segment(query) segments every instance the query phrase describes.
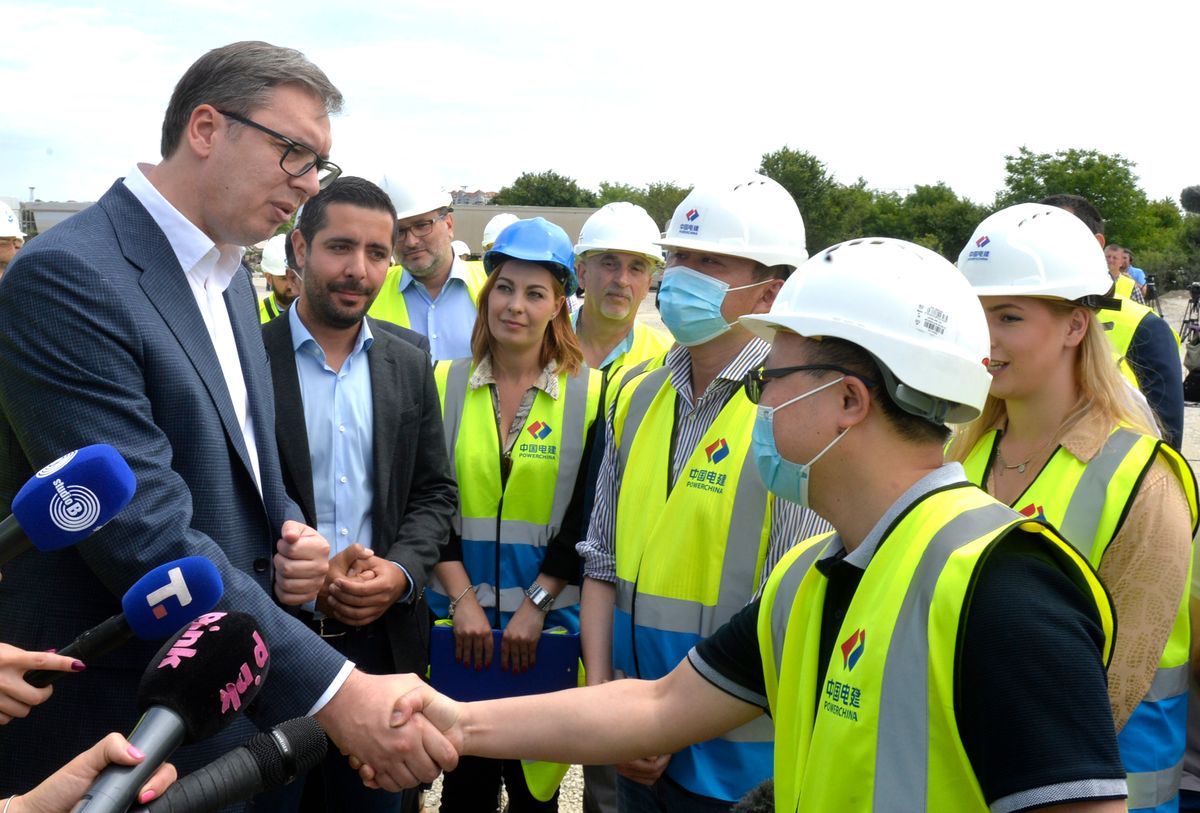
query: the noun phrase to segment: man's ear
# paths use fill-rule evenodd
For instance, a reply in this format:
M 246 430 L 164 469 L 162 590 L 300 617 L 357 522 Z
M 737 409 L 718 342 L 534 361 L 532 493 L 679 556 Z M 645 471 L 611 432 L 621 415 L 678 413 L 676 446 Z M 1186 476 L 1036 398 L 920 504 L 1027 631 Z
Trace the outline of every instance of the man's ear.
M 763 284 L 760 288 L 759 298 L 756 302 L 752 313 L 768 313 L 771 308 L 783 285 L 783 280 L 773 278 L 770 282 Z
M 843 431 L 865 420 L 871 409 L 871 402 L 870 391 L 860 378 L 852 376 L 846 376 L 837 386 L 841 398 L 838 422 L 839 430 Z
M 302 275 L 306 266 L 307 252 L 307 244 L 300 229 L 294 229 L 288 237 L 291 241 L 297 265 Z
M 229 132 L 229 125 L 212 105 L 202 104 L 193 109 L 185 128 L 183 141 L 197 158 L 205 158 L 212 152 L 219 132 Z

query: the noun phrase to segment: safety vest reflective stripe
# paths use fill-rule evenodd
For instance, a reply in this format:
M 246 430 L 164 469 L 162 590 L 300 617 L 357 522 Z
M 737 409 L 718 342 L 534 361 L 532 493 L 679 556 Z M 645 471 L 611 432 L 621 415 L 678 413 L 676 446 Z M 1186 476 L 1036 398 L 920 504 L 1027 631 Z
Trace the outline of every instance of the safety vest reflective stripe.
M 1131 772 L 1126 775 L 1128 797 L 1126 803 L 1128 811 L 1149 810 L 1155 813 L 1178 812 L 1177 798 L 1183 771 L 1182 761 L 1171 768 L 1156 772 Z
M 629 431 L 622 431 L 618 452 L 618 466 L 617 477 L 620 482 L 631 452 L 636 433 L 636 427 L 640 426 L 651 404 L 664 384 L 668 381 L 670 370 L 666 367 L 661 367 L 647 373 L 641 380 L 636 380 L 636 387 L 630 398 L 630 404 L 618 430 L 628 426 Z M 624 386 L 635 385 L 635 378 L 626 378 Z
M 526 595 L 523 587 L 508 587 L 500 589 L 500 608 L 502 613 L 514 613 L 522 604 Z M 569 608 L 580 602 L 580 587 L 568 584 L 556 597 L 550 608 L 555 609 Z M 479 606 L 491 608 L 495 606 L 495 589 L 493 585 L 485 583 L 479 585 L 476 594 Z M 441 592 L 439 588 L 434 588 Z
M 465 402 L 465 398 L 446 399 L 443 394 L 443 427 L 446 444 L 448 450 L 451 474 L 457 483 L 457 462 L 455 452 L 455 441 L 459 434 Z M 445 375 L 445 384 L 443 392 L 465 393 L 468 385 L 472 363 L 469 357 L 451 361 Z M 455 532 L 462 536 L 462 518 L 456 513 L 453 524 Z M 443 365 L 435 365 L 439 368 Z
M 984 811 L 988 808 L 960 737 L 953 711 L 961 620 L 977 570 L 992 546 L 1017 527 L 1037 533 L 1064 571 L 1091 599 L 1104 634 L 1107 657 L 1114 623 L 1108 598 L 1085 559 L 1043 525 L 1031 523 L 975 488 L 962 487 L 931 493 L 909 510 L 883 541 L 846 613 L 837 638 L 845 641 L 828 656 L 824 685 L 819 686 L 821 617 L 827 581 L 814 566 L 832 537 L 814 537 L 789 551 L 773 572 L 764 591 L 757 627 L 768 699 L 777 730 L 775 774 L 776 810 L 919 813 L 929 810 Z
M 1069 501 L 1059 529 L 1063 536 L 1085 556 L 1090 558 L 1092 545 L 1100 527 L 1109 486 L 1116 472 L 1142 436 L 1127 429 L 1119 429 L 1110 436 L 1101 449 L 1088 463 Z

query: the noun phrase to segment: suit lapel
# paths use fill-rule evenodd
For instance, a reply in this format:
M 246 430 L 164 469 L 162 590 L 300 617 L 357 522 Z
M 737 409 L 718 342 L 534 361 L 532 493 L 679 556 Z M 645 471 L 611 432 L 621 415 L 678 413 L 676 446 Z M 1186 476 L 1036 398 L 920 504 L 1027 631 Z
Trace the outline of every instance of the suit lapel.
M 126 260 L 142 270 L 139 284 L 181 346 L 208 391 L 230 442 L 253 480 L 253 474 L 244 440 L 215 350 L 186 277 L 166 237 L 144 208 L 119 180 L 99 203 L 116 223 L 125 224 L 116 233 Z
M 280 456 L 284 469 L 290 473 L 297 500 L 306 519 L 315 527 L 316 518 L 315 497 L 312 481 L 311 458 L 298 373 L 296 366 L 289 317 L 273 320 L 261 328 L 270 366 L 276 406 L 275 426 Z
M 386 511 L 389 501 L 392 471 L 400 424 L 397 419 L 400 388 L 398 364 L 390 350 L 392 342 L 399 340 L 373 327 L 374 340 L 367 352 L 371 377 L 373 416 L 373 442 L 372 457 L 375 476 L 375 498 L 372 510 L 372 521 L 377 539 L 386 526 Z

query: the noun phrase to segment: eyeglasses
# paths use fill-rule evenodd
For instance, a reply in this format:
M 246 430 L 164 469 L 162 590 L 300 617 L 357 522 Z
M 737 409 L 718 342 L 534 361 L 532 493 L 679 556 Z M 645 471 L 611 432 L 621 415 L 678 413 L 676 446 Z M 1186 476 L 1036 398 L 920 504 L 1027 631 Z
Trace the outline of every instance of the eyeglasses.
M 342 171 L 339 166 L 322 158 L 311 148 L 241 115 L 218 109 L 218 113 L 241 124 L 254 128 L 284 143 L 286 147 L 280 159 L 279 165 L 284 172 L 293 177 L 301 177 L 316 168 L 319 185 L 323 189 L 339 177 Z
M 803 365 L 770 369 L 760 368 L 748 372 L 743 379 L 743 384 L 747 398 L 754 404 L 758 404 L 761 399 L 765 385 L 769 380 L 781 378 L 796 372 L 809 371 L 830 371 L 860 379 L 868 388 L 872 388 L 876 385 L 872 380 L 856 372 L 837 365 L 818 365 Z
M 414 236 L 419 238 L 427 236 L 431 233 L 435 223 L 439 221 L 444 220 L 449 212 L 444 212 L 429 220 L 420 221 L 408 227 L 398 228 L 396 232 L 398 243 L 402 243 L 407 238 L 410 233 Z

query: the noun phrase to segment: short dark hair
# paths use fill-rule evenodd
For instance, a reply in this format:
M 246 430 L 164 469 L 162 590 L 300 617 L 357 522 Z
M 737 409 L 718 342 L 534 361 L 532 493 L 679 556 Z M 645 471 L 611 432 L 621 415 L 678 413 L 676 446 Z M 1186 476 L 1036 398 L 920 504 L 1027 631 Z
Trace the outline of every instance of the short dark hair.
M 306 243 L 312 245 L 316 235 L 327 223 L 327 207 L 332 204 L 345 203 L 369 210 L 385 212 L 390 215 L 393 226 L 393 246 L 395 242 L 396 211 L 391 199 L 379 186 L 363 178 L 352 176 L 342 176 L 335 180 L 304 204 L 296 224 Z
M 1093 234 L 1100 234 L 1104 233 L 1105 223 L 1097 208 L 1085 197 L 1074 194 L 1059 193 L 1045 197 L 1039 202 L 1043 204 L 1053 206 L 1067 210 L 1083 221 Z
M 165 114 L 162 127 L 161 152 L 163 158 L 169 158 L 178 148 L 192 113 L 199 105 L 206 104 L 247 117 L 267 103 L 272 90 L 278 85 L 293 85 L 306 89 L 321 100 L 327 114 L 332 115 L 341 111 L 343 97 L 324 72 L 297 50 L 275 46 L 261 41 L 241 41 L 211 50 L 197 60 L 176 84 Z
M 766 280 L 777 279 L 786 281 L 794 270 L 794 266 L 783 264 L 771 266 L 767 266 L 762 263 L 757 263 L 756 267 L 753 272 L 755 280 L 761 282 Z
M 295 253 L 291 238 L 295 228 L 292 228 L 287 234 L 284 241 L 285 257 L 286 266 L 294 271 L 298 269 Z
M 937 443 L 943 446 L 950 436 L 951 430 L 943 424 L 937 424 L 906 411 L 894 401 L 883 382 L 879 363 L 873 355 L 857 344 L 834 337 L 823 337 L 818 341 L 810 342 L 808 363 L 836 365 L 855 372 L 871 381 L 874 385 L 872 389 L 873 399 L 881 408 L 882 413 L 903 439 L 920 443 Z

